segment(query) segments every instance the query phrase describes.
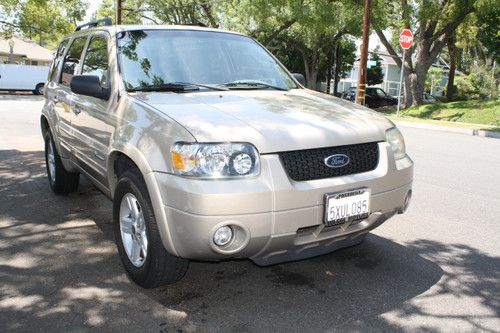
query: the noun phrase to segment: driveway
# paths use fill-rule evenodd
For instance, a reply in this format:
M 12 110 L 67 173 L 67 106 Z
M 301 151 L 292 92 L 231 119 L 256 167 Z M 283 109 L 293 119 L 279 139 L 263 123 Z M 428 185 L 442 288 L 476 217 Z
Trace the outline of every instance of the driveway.
M 67 197 L 53 195 L 49 190 L 44 167 L 43 146 L 38 123 L 43 99 L 39 97 L 0 95 L 0 307 L 0 331 L 23 331 L 77 332 L 90 330 L 172 332 L 217 332 L 426 331 L 454 332 L 474 331 L 499 332 L 500 325 L 500 140 L 403 127 L 408 149 L 416 164 L 413 201 L 407 213 L 395 217 L 373 232 L 361 245 L 312 259 L 262 268 L 244 260 L 215 263 L 193 262 L 185 278 L 173 286 L 149 290 L 140 289 L 126 277 L 119 261 L 111 227 L 111 202 L 84 180 L 78 192 Z

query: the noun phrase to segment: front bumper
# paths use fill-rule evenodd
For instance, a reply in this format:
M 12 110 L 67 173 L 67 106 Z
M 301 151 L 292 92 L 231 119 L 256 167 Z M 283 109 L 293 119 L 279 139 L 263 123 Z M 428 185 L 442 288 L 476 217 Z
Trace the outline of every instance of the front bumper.
M 157 216 L 160 232 L 169 233 L 168 237 L 162 236 L 166 249 L 173 249 L 173 253 L 183 258 L 206 260 L 218 260 L 226 258 L 250 258 L 258 264 L 265 265 L 285 261 L 296 260 L 332 251 L 339 248 L 359 243 L 365 234 L 402 209 L 405 204 L 405 198 L 411 190 L 413 174 L 413 163 L 408 156 L 395 162 L 388 144 L 382 141 L 379 145 L 380 157 L 377 169 L 365 173 L 312 181 L 294 182 L 288 178 L 277 154 L 261 155 L 261 173 L 257 178 L 226 180 L 199 180 L 185 178 L 163 173 L 154 173 L 162 204 L 164 221 Z M 325 193 L 337 192 L 362 187 L 371 188 L 371 213 L 368 218 L 348 226 L 324 227 L 323 221 Z M 213 234 L 218 227 L 228 224 L 234 227 L 235 240 L 228 248 L 219 248 L 212 241 Z

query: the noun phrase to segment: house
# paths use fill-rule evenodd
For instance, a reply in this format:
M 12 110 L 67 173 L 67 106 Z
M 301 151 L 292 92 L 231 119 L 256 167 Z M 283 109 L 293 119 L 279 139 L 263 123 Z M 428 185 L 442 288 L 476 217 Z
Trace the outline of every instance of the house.
M 12 58 L 15 64 L 33 65 L 42 66 L 49 66 L 53 57 L 53 52 L 41 46 L 30 40 L 23 39 L 13 36 L 12 38 L 6 39 L 0 37 L 0 63 L 8 63 L 11 50 L 9 43 L 12 39 L 13 43 Z
M 379 52 L 377 53 L 381 60 L 381 65 L 383 69 L 384 79 L 382 83 L 376 86 L 381 88 L 388 94 L 392 96 L 397 96 L 398 92 L 400 76 L 400 69 L 391 55 Z M 359 75 L 359 57 L 353 65 L 353 67 L 349 73 L 339 81 L 337 88 L 339 93 L 345 91 L 352 86 L 357 86 Z M 441 78 L 436 80 L 434 92 L 435 95 L 440 95 L 440 92 L 446 87 L 447 81 L 447 74 L 449 67 L 439 56 L 433 66 L 443 69 L 445 75 Z M 370 65 L 370 61 L 368 61 L 368 68 Z M 370 52 L 372 55 L 374 52 Z

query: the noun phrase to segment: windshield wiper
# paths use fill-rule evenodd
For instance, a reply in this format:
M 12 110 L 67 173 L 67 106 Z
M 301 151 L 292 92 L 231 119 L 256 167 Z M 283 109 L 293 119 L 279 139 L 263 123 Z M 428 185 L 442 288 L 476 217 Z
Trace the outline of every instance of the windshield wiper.
M 290 89 L 272 85 L 261 81 L 255 80 L 238 80 L 236 81 L 235 81 L 223 84 L 221 86 L 230 88 L 235 87 L 239 87 L 243 86 L 248 87 L 255 87 L 255 89 L 262 87 L 278 90 L 287 91 Z
M 200 87 L 212 90 L 222 91 L 229 90 L 226 88 L 213 86 L 201 84 L 194 83 L 180 82 L 169 82 L 171 83 L 154 84 L 150 85 L 146 85 L 130 88 L 126 90 L 130 92 L 141 91 L 171 91 L 176 92 L 194 90 L 199 90 Z

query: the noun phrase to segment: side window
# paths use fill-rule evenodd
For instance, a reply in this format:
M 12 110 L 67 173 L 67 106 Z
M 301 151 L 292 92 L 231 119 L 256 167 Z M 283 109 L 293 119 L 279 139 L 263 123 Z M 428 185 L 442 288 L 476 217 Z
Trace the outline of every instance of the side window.
M 51 68 L 49 74 L 49 81 L 55 81 L 57 78 L 58 71 L 59 65 L 61 61 L 62 56 L 64 53 L 67 47 L 68 42 L 67 38 L 60 43 L 60 44 L 54 57 Z
M 108 63 L 107 40 L 104 36 L 96 36 L 91 38 L 89 45 L 85 54 L 85 58 L 83 64 L 82 75 L 94 75 L 99 77 L 100 81 L 102 87 L 109 87 L 108 68 Z
M 87 37 L 80 37 L 75 39 L 69 48 L 64 60 L 60 82 L 64 85 L 69 86 L 71 82 L 72 78 L 76 73 L 80 59 L 81 54 L 85 45 Z

